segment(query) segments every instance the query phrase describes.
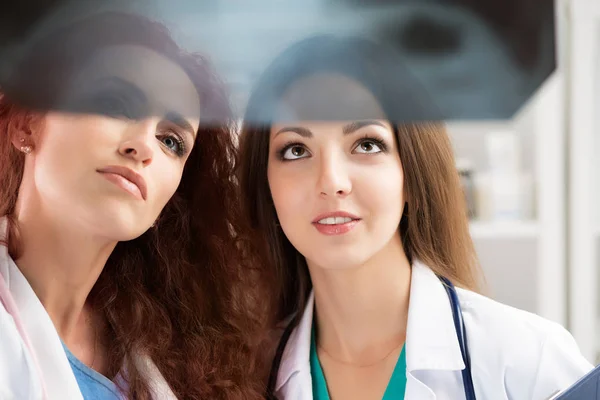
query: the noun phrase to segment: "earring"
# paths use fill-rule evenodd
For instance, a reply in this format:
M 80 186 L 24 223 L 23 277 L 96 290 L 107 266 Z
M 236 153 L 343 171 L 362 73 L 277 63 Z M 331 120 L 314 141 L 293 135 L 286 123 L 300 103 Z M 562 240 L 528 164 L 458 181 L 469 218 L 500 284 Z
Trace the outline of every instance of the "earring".
M 32 147 L 30 146 L 21 146 L 19 150 L 27 155 L 31 153 L 32 149 Z

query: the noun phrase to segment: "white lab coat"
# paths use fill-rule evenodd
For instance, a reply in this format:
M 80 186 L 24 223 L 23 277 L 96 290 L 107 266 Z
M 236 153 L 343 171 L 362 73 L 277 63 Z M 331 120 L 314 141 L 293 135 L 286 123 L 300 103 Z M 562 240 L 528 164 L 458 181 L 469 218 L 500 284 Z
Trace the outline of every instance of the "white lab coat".
M 582 356 L 572 336 L 561 326 L 535 315 L 499 303 L 470 291 L 456 288 L 462 309 L 472 366 L 472 375 L 477 399 L 486 400 L 504 399 L 517 400 L 540 400 L 549 398 L 554 392 L 569 386 L 594 367 Z M 456 400 L 465 398 L 461 373 L 464 366 L 448 297 L 444 287 L 432 270 L 421 263 L 414 262 L 412 272 L 406 341 L 407 382 L 405 396 L 406 400 Z M 277 398 L 285 400 L 312 400 L 312 385 L 309 358 L 315 294 L 311 294 L 300 323 L 291 334 L 282 356 L 275 392 Z
M 82 396 L 58 334 L 48 314 L 25 278 L 8 254 L 7 248 L 0 244 L 0 400 L 7 400 L 83 400 Z M 140 356 L 136 359 L 141 370 L 149 380 L 154 399 L 176 399 L 168 385 L 154 365 L 148 358 Z M 0 239 L 5 237 L 7 223 L 5 218 L 0 218 Z

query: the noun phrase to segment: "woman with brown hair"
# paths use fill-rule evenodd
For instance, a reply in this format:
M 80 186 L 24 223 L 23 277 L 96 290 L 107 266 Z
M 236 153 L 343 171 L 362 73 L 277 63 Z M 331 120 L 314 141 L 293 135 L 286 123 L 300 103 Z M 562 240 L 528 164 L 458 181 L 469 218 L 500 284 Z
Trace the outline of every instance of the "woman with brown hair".
M 240 139 L 242 157 L 239 176 L 247 211 L 255 228 L 263 233 L 270 255 L 270 262 L 278 282 L 273 298 L 279 302 L 278 317 L 287 324 L 275 358 L 268 393 L 269 398 L 290 399 L 489 399 L 544 399 L 586 373 L 592 367 L 581 355 L 571 335 L 559 325 L 498 303 L 477 293 L 481 275 L 469 233 L 464 201 L 454 163 L 451 144 L 442 124 L 434 122 L 433 105 L 417 82 L 402 67 L 402 60 L 390 50 L 364 40 L 327 37 L 308 38 L 287 50 L 269 66 L 251 94 Z
M 252 277 L 257 273 L 237 200 L 233 174 L 235 148 L 231 135 L 232 115 L 224 90 L 205 59 L 181 50 L 162 25 L 134 15 L 105 12 L 68 24 L 34 44 L 18 65 L 0 100 L 0 291 L 0 398 L 5 399 L 259 399 L 264 389 L 256 370 L 256 346 L 263 331 L 261 305 L 256 301 L 260 286 Z

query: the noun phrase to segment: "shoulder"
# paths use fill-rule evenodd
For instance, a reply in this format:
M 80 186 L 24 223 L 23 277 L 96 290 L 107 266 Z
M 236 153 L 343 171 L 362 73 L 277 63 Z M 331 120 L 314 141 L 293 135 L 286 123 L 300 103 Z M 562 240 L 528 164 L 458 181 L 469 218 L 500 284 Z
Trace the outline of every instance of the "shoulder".
M 560 324 L 541 317 L 533 313 L 512 307 L 471 291 L 457 288 L 457 293 L 460 300 L 462 310 L 467 319 L 471 319 L 473 324 L 481 325 L 483 329 L 505 334 L 509 336 L 518 336 L 524 340 L 532 340 L 538 342 L 548 337 L 572 337 Z
M 573 337 L 562 325 L 526 311 L 511 307 L 470 291 L 457 289 L 462 309 L 474 368 L 480 368 L 503 377 L 505 390 L 509 398 L 518 397 L 536 399 L 546 398 L 556 391 L 569 386 L 590 370 L 592 366 L 582 355 Z

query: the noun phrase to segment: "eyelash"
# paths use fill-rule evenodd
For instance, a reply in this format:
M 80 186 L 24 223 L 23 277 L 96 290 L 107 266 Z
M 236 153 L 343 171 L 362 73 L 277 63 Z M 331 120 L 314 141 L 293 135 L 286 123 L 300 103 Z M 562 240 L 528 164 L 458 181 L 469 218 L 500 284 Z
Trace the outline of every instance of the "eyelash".
M 157 136 L 161 141 L 162 144 L 170 151 L 175 154 L 179 157 L 183 157 L 187 152 L 187 147 L 185 141 L 181 138 L 179 134 L 171 130 L 170 130 L 163 134 Z M 161 140 L 167 138 L 169 138 L 175 141 L 178 147 L 177 151 L 171 148 L 170 148 Z
M 366 134 L 362 137 L 362 138 L 357 141 L 354 147 L 354 149 L 355 149 L 363 143 L 368 142 L 372 142 L 378 146 L 380 148 L 382 153 L 387 153 L 388 151 L 388 147 L 386 143 L 381 139 L 372 135 Z M 374 153 L 372 154 L 376 154 L 378 153 Z
M 285 143 L 277 153 L 277 156 L 280 161 L 286 162 L 291 161 L 295 161 L 284 158 L 285 154 L 289 149 L 297 146 L 300 147 L 304 147 L 306 151 L 305 147 L 302 143 L 295 141 L 290 141 Z
M 366 134 L 354 144 L 353 149 L 355 149 L 363 143 L 368 142 L 372 142 L 380 148 L 382 153 L 388 153 L 388 147 L 383 140 L 368 134 Z M 307 151 L 308 151 L 303 143 L 295 141 L 291 141 L 284 144 L 282 148 L 277 152 L 277 156 L 279 160 L 284 162 L 295 161 L 299 159 L 288 159 L 284 158 L 285 153 L 291 148 L 298 146 L 298 147 L 302 147 Z M 378 153 L 372 153 L 370 154 L 366 153 L 366 155 L 373 155 Z

